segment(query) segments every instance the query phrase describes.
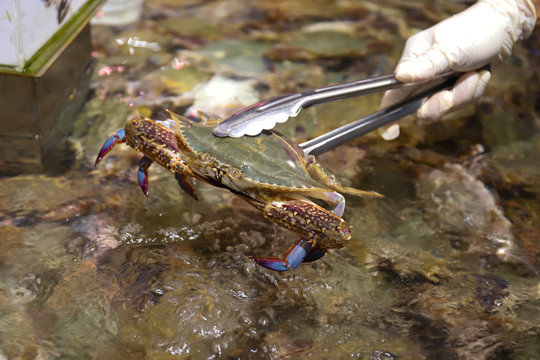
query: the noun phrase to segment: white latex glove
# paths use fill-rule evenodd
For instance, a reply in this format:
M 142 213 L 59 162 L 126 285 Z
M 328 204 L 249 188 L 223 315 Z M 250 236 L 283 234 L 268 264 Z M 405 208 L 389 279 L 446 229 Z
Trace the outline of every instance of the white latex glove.
M 529 36 L 534 28 L 536 21 L 536 11 L 530 0 L 480 0 L 464 11 L 445 20 L 426 30 L 412 36 L 407 40 L 402 56 L 395 70 L 397 80 L 405 82 L 421 82 L 429 80 L 441 73 L 452 70 L 465 72 L 452 89 L 440 92 L 430 97 L 418 111 L 418 117 L 428 119 L 438 119 L 450 111 L 465 105 L 477 99 L 483 94 L 491 75 L 488 71 L 471 71 L 491 62 L 495 59 L 502 59 L 510 54 L 514 43 Z M 380 106 L 385 107 L 405 98 L 411 90 L 406 88 L 386 91 Z M 390 139 L 397 136 L 400 132 L 396 125 L 391 125 L 383 134 L 383 138 Z

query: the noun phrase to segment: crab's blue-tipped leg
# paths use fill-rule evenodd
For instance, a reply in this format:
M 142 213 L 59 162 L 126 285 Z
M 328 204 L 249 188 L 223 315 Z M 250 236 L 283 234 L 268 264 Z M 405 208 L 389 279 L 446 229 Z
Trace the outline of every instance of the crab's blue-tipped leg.
M 312 243 L 307 240 L 300 238 L 285 254 L 285 255 L 282 259 L 276 258 L 252 258 L 256 263 L 268 269 L 277 271 L 281 271 L 294 270 L 299 264 L 303 262 L 306 257 L 310 252 L 312 247 Z
M 180 173 L 175 173 L 175 177 L 178 183 L 183 190 L 193 198 L 198 201 L 198 197 L 197 193 L 194 188 L 188 181 L 188 176 Z
M 99 152 L 95 162 L 95 167 L 102 159 L 116 144 L 125 142 L 126 141 L 125 136 L 125 131 L 123 128 L 118 130 L 117 129 L 116 133 L 107 140 L 102 147 Z
M 149 157 L 143 156 L 139 162 L 138 175 L 138 181 L 141 188 L 141 189 L 146 197 L 148 197 L 148 169 L 151 165 L 153 162 Z

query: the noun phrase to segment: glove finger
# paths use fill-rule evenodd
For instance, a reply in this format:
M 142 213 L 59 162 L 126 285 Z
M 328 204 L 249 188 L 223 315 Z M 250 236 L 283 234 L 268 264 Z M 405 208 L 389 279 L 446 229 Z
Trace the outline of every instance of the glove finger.
M 433 29 L 428 29 L 414 35 L 408 38 L 406 42 L 399 62 L 403 62 L 409 60 L 414 59 L 426 53 L 433 45 Z
M 450 62 L 445 53 L 437 47 L 430 49 L 423 54 L 415 58 L 409 58 L 400 62 L 397 66 L 395 71 L 397 79 L 404 82 L 420 82 L 429 80 L 437 75 L 450 70 Z
M 408 97 L 414 89 L 410 87 L 403 87 L 405 88 L 400 88 L 386 91 L 383 96 L 381 100 L 380 108 L 384 108 L 393 105 Z M 383 139 L 388 141 L 393 140 L 399 136 L 400 132 L 400 126 L 396 123 L 392 123 L 379 128 L 378 132 Z
M 391 123 L 393 124 L 386 125 L 378 129 L 379 134 L 383 139 L 388 141 L 396 139 L 399 136 L 400 132 L 400 127 L 398 123 Z
M 457 108 L 464 106 L 477 99 L 484 94 L 487 84 L 491 77 L 491 73 L 486 70 L 479 72 L 469 72 L 461 76 L 460 78 L 452 90 L 454 94 L 454 107 Z
M 453 108 L 453 104 L 454 98 L 453 94 L 451 90 L 444 90 L 433 95 L 425 101 L 418 111 L 417 114 L 419 118 L 427 120 L 434 121 L 439 119 L 445 114 Z
M 411 87 L 402 87 L 404 88 L 400 88 L 386 91 L 383 95 L 383 96 L 381 100 L 380 108 L 384 108 L 392 105 L 397 103 L 406 98 L 407 98 L 414 89 Z
M 480 72 L 467 72 L 460 77 L 452 89 L 439 92 L 427 99 L 418 111 L 419 118 L 430 120 L 435 120 L 439 119 L 446 114 L 450 112 L 466 105 L 476 100 L 483 94 L 491 76 L 489 71 L 484 70 Z

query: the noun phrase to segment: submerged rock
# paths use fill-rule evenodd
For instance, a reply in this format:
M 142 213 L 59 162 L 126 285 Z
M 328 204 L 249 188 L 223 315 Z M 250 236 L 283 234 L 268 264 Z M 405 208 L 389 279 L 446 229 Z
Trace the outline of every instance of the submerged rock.
M 457 164 L 449 164 L 442 170 L 433 170 L 419 183 L 418 194 L 426 203 L 426 215 L 434 224 L 443 238 L 453 234 L 459 234 L 459 242 L 465 242 L 467 245 L 459 244 L 458 249 L 479 254 L 486 256 L 493 255 L 506 262 L 513 262 L 519 260 L 518 250 L 511 229 L 511 224 L 505 216 L 494 194 L 486 188 L 484 184 L 468 173 L 466 169 Z

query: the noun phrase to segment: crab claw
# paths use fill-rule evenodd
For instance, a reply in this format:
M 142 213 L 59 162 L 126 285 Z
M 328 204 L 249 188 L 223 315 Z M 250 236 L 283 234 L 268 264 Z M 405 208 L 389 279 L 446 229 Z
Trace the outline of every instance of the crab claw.
M 194 199 L 198 201 L 198 197 L 197 193 L 192 185 L 188 182 L 187 177 L 188 176 L 180 173 L 176 173 L 175 176 L 176 179 L 181 188 L 189 195 Z
M 143 156 L 139 162 L 138 175 L 138 181 L 141 188 L 141 189 L 146 197 L 148 197 L 148 169 L 153 162 L 149 157 Z
M 252 258 L 256 263 L 268 269 L 276 271 L 282 271 L 293 270 L 308 257 L 311 251 L 313 244 L 309 241 L 302 238 L 299 238 L 295 244 L 289 248 L 282 259 L 276 258 Z M 321 255 L 312 259 L 308 259 L 308 261 L 313 261 L 321 257 Z
M 122 127 L 122 129 L 117 130 L 115 134 L 110 137 L 104 144 L 100 150 L 97 157 L 95 163 L 95 167 L 102 159 L 115 145 L 119 143 L 123 143 L 126 141 L 125 136 L 125 131 Z
M 317 260 L 323 257 L 327 252 L 324 250 L 323 250 L 316 248 L 312 248 L 308 254 L 306 256 L 303 261 L 304 262 L 312 262 Z

